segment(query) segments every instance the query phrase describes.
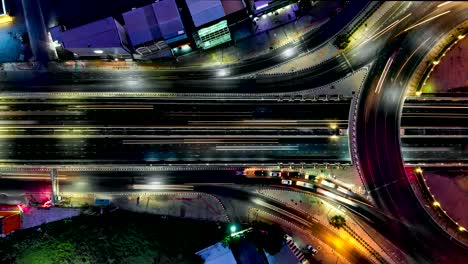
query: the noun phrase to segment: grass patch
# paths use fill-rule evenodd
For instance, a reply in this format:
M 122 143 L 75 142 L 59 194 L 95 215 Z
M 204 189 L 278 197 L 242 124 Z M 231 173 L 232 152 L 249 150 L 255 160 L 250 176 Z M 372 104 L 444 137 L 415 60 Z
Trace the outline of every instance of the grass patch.
M 82 215 L 72 219 L 42 225 L 40 230 L 34 229 L 20 231 L 0 240 L 0 262 L 5 263 L 50 264 L 61 263 L 191 263 L 203 263 L 201 259 L 193 253 L 197 251 L 222 240 L 226 233 L 226 225 L 193 220 L 170 218 L 162 218 L 156 215 L 115 211 L 114 213 L 97 216 Z

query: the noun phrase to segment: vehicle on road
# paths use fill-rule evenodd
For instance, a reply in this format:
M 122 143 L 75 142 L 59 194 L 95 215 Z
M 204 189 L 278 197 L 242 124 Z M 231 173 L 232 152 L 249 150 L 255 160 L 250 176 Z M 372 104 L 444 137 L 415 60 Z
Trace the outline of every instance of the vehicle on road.
M 255 170 L 254 175 L 257 176 L 269 176 L 269 175 L 268 171 L 264 170 Z
M 322 185 L 332 188 L 336 188 L 336 184 L 335 184 L 331 182 L 326 180 L 322 180 L 321 183 Z
M 47 201 L 42 204 L 38 206 L 38 209 L 50 209 L 53 205 L 52 201 L 50 200 Z
M 311 245 L 309 243 L 306 247 L 307 248 L 305 249 L 313 255 L 319 252 L 318 251 L 318 250 Z
M 281 183 L 287 185 L 292 185 L 292 180 L 282 180 Z
M 294 178 L 298 178 L 302 176 L 302 173 L 297 171 L 283 171 L 281 175 L 283 176 L 281 177 Z
M 271 171 L 271 172 L 270 176 L 275 177 L 281 177 L 281 175 L 282 175 L 280 171 Z
M 296 186 L 302 186 L 302 187 L 314 190 L 317 188 L 314 186 L 315 185 L 307 182 L 300 181 L 296 181 Z

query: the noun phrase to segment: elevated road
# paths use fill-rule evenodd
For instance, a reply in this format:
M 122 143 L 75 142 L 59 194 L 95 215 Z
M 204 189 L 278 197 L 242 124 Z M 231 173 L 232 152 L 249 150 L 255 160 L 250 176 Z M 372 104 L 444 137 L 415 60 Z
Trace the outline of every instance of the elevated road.
M 433 17 L 440 15 L 429 23 L 413 24 L 408 24 L 397 28 L 402 34 L 387 45 L 372 68 L 363 90 L 358 112 L 356 127 L 356 141 L 362 175 L 373 199 L 377 206 L 400 221 L 402 225 L 397 226 L 389 224 L 386 228 L 379 230 L 402 249 L 412 256 L 419 263 L 463 263 L 468 261 L 467 249 L 460 243 L 452 239 L 435 223 L 429 217 L 419 203 L 412 190 L 404 169 L 400 141 L 400 120 L 407 85 L 414 70 L 427 52 L 449 31 L 465 20 L 468 15 L 468 9 L 461 2 L 445 8 L 450 8 L 450 15 L 443 16 L 444 10 L 435 8 L 425 18 Z M 412 28 L 405 32 L 405 28 Z
M 350 100 L 320 102 L 282 102 L 266 100 L 187 100 L 181 101 L 166 99 L 77 99 L 61 100 L 51 99 L 43 100 L 22 98 L 14 100 L 10 98 L 0 101 L 0 162 L 7 164 L 99 164 L 131 164 L 242 163 L 319 163 L 350 163 L 347 124 Z M 446 128 L 440 134 L 436 127 L 428 132 L 406 130 L 402 139 L 405 161 L 412 163 L 417 162 L 434 163 L 466 160 L 466 138 L 461 134 L 446 134 Z M 409 105 L 409 110 L 417 112 L 427 109 Z M 423 118 L 427 125 L 432 125 L 428 118 Z M 439 112 L 432 111 L 430 115 L 439 116 Z

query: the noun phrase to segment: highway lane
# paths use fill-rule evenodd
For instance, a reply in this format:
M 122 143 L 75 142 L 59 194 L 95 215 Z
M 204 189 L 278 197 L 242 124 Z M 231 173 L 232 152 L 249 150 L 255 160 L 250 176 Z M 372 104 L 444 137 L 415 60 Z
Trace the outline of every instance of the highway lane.
M 112 138 L 106 134 L 105 138 L 93 138 L 79 139 L 67 138 L 63 139 L 57 138 L 39 138 L 32 136 L 10 140 L 0 140 L 0 162 L 5 163 L 26 163 L 30 164 L 53 163 L 96 163 L 145 164 L 192 162 L 196 163 L 211 162 L 243 162 L 247 161 L 260 163 L 268 161 L 279 162 L 288 162 L 301 161 L 314 162 L 349 161 L 347 137 L 327 136 L 323 137 L 313 136 L 307 138 L 303 137 L 299 138 L 295 137 L 281 138 L 275 137 L 267 138 L 249 137 L 245 138 L 233 137 L 178 137 L 174 136 L 163 138 L 159 136 L 155 138 L 135 138 L 131 136 L 126 136 L 122 138 Z
M 424 136 L 418 135 L 413 137 L 409 136 L 402 136 L 401 143 L 404 162 L 413 162 L 417 161 L 422 162 L 438 162 L 436 161 L 445 162 L 468 162 L 468 135 L 460 136 L 461 137 L 453 136 L 428 135 Z
M 406 225 L 398 227 L 390 226 L 379 231 L 416 259 L 418 263 L 464 263 L 468 261 L 467 250 L 457 242 L 450 239 L 446 233 L 430 219 L 415 196 L 412 190 L 404 169 L 400 146 L 400 120 L 405 94 L 405 89 L 414 70 L 425 55 L 446 32 L 455 27 L 468 16 L 468 9 L 460 3 L 447 7 L 452 9 L 450 16 L 440 16 L 428 23 L 418 25 L 388 44 L 372 68 L 363 91 L 357 119 L 357 145 L 360 164 L 364 179 L 372 197 L 377 206 Z M 435 10 L 429 17 L 441 14 L 443 10 Z M 405 31 L 403 26 L 399 31 Z
M 142 99 L 126 100 L 111 99 L 103 100 L 94 100 L 90 99 L 82 100 L 26 100 L 0 102 L 0 119 L 5 124 L 19 124 L 29 121 L 34 125 L 71 125 L 140 126 L 194 128 L 199 127 L 262 128 L 307 127 L 328 127 L 332 125 L 337 128 L 346 128 L 349 109 L 350 100 L 343 100 L 336 102 L 276 102 L 256 100 L 237 101 L 221 100 L 188 101 L 182 102 L 175 100 L 146 100 Z
M 467 127 L 468 109 L 468 101 L 435 101 L 430 99 L 426 101 L 417 101 L 405 102 L 402 114 L 401 127 L 422 127 L 430 125 L 441 127 Z
M 7 99 L 0 102 L 0 161 L 11 164 L 103 163 L 135 164 L 229 162 L 312 162 L 350 162 L 347 133 L 349 100 L 333 102 L 282 102 L 257 100 L 235 101 L 230 100 L 180 101 L 164 99 L 135 99 L 131 100 L 111 99 L 79 99 L 61 100 L 53 99 L 41 100 L 24 98 L 15 100 Z M 462 161 L 466 155 L 466 140 L 453 137 L 450 141 L 438 140 L 436 129 L 432 137 L 427 135 L 418 139 L 409 135 L 403 139 L 404 155 L 407 162 Z M 428 109 L 409 105 L 411 111 L 420 112 Z M 444 110 L 445 105 L 437 105 L 436 110 Z M 432 115 L 438 116 L 438 112 L 431 111 Z

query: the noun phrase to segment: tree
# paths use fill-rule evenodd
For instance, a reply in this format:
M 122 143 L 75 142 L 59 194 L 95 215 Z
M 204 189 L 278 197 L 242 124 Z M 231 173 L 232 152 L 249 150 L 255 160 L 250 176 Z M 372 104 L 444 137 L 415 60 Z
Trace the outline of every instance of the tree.
M 306 11 L 312 8 L 312 5 L 311 0 L 300 0 L 298 3 L 299 9 L 304 12 L 305 11 Z
M 346 35 L 339 35 L 335 40 L 334 44 L 340 49 L 344 49 L 349 45 L 350 41 L 348 36 Z
M 250 236 L 253 240 L 257 247 L 263 248 L 265 251 L 271 255 L 278 253 L 281 249 L 283 244 L 284 238 L 285 233 L 280 226 L 267 224 L 262 222 L 253 222 L 253 230 L 250 234 Z
M 338 228 L 338 229 L 346 225 L 346 221 L 344 217 L 341 215 L 336 215 L 332 217 L 331 217 L 329 221 L 330 224 L 336 228 Z

